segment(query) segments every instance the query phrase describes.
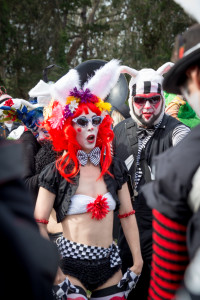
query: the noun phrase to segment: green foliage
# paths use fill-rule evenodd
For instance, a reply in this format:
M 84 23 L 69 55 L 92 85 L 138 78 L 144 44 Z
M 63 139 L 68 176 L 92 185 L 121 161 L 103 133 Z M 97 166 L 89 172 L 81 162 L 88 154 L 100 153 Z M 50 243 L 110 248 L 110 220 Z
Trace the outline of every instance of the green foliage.
M 48 0 L 41 1 L 36 0 L 0 0 L 1 13 L 0 26 L 0 58 L 1 62 L 0 69 L 0 84 L 6 87 L 8 93 L 14 97 L 28 98 L 28 92 L 42 77 L 43 69 L 52 63 L 63 67 L 63 69 L 58 68 L 50 71 L 50 79 L 54 81 L 67 72 L 69 68 L 74 67 L 83 61 L 89 59 L 103 59 L 108 61 L 113 58 L 121 59 L 122 63 L 138 69 L 149 67 L 157 68 L 170 59 L 175 37 L 193 23 L 178 5 L 172 0 L 74 0 L 67 1 L 63 0 L 56 1 Z

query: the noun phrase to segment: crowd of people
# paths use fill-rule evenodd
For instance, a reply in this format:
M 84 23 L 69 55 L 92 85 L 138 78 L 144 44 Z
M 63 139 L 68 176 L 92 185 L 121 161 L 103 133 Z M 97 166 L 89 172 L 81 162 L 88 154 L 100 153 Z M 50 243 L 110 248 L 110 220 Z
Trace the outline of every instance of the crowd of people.
M 199 190 L 200 170 L 200 159 L 198 146 L 200 139 L 199 125 L 190 126 L 177 116 L 181 106 L 188 105 L 199 118 L 200 114 L 200 25 L 196 24 L 177 38 L 174 51 L 176 59 L 175 63 L 167 62 L 156 70 L 148 68 L 137 70 L 131 67 L 122 65 L 120 61 L 113 59 L 94 69 L 91 76 L 91 67 L 84 63 L 84 71 L 87 75 L 83 83 L 78 68 L 71 69 L 55 82 L 48 83 L 41 80 L 29 93 L 31 101 L 10 97 L 5 90 L 1 89 L 0 102 L 0 150 L 1 170 L 0 174 L 2 238 L 6 245 L 4 257 L 8 258 L 1 269 L 2 295 L 7 298 L 19 295 L 21 299 L 41 299 L 113 300 L 122 299 L 161 300 L 174 299 L 179 300 L 200 299 L 200 194 Z M 124 86 L 129 95 L 127 104 L 124 98 L 122 102 L 110 103 L 108 97 L 119 81 L 123 73 L 130 79 L 128 86 L 124 80 Z M 165 93 L 176 95 L 170 105 L 166 106 Z M 12 266 L 13 283 L 4 279 Z M 16 292 L 7 291 L 12 283 Z

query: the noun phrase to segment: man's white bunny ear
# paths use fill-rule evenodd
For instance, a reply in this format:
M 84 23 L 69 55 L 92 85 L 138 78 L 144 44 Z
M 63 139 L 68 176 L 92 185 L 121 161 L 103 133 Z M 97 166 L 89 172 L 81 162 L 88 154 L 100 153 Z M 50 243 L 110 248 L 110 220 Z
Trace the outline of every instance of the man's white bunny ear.
M 162 75 L 166 73 L 171 69 L 174 64 L 175 63 L 169 62 L 166 63 L 162 65 L 162 66 L 158 68 L 156 72 L 157 74 Z
M 54 100 L 58 100 L 61 104 L 65 105 L 66 103 L 66 99 L 69 95 L 70 90 L 72 90 L 75 86 L 78 90 L 80 87 L 79 76 L 78 72 L 74 69 L 71 69 L 69 72 L 62 77 L 56 82 L 55 83 L 50 85 L 50 91 L 51 95 Z
M 83 87 L 84 90 L 88 88 L 91 92 L 93 94 L 102 99 L 102 100 L 106 98 L 109 94 L 111 90 L 116 84 L 119 78 L 120 74 L 120 66 L 119 68 L 120 61 L 115 59 L 113 59 L 95 72 L 95 75 L 86 82 Z
M 120 73 L 125 73 L 131 75 L 129 76 L 136 77 L 138 75 L 138 71 L 134 69 L 127 66 L 121 66 L 120 69 Z

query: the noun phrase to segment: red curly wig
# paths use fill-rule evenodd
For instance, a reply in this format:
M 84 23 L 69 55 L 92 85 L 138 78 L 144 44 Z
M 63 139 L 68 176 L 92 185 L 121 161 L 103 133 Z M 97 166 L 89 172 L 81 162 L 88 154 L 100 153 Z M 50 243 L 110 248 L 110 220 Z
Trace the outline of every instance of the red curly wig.
M 63 156 L 58 159 L 56 163 L 56 166 L 60 173 L 67 181 L 73 183 L 72 178 L 76 176 L 79 171 L 80 167 L 79 161 L 76 156 L 77 151 L 81 149 L 81 148 L 76 139 L 76 132 L 72 125 L 72 119 L 78 117 L 83 113 L 88 114 L 88 108 L 97 115 L 101 115 L 102 112 L 92 103 L 80 103 L 73 116 L 67 118 L 61 130 L 56 128 L 52 128 L 49 123 L 48 118 L 43 124 L 50 134 L 51 138 L 55 151 L 64 151 Z M 112 161 L 111 150 L 111 143 L 113 139 L 114 134 L 111 128 L 112 120 L 110 116 L 106 115 L 103 120 L 99 127 L 96 143 L 96 147 L 99 147 L 101 150 L 101 155 L 100 160 L 101 170 L 100 179 L 106 172 L 112 176 L 108 170 L 110 166 Z

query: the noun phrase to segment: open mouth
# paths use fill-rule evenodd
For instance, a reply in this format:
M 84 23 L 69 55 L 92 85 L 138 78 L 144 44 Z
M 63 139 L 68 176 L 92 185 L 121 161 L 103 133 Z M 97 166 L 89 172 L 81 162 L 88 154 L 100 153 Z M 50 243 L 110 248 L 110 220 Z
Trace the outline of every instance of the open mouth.
M 87 141 L 90 143 L 94 143 L 95 139 L 95 135 L 90 135 L 87 137 Z

